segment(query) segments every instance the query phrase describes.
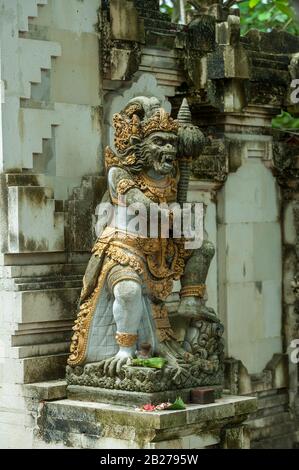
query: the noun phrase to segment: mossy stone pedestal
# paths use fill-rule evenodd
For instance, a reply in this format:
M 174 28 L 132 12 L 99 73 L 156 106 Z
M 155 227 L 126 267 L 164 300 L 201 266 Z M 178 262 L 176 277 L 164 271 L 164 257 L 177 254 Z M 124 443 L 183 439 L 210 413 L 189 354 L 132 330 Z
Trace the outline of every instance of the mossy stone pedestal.
M 38 419 L 39 437 L 54 447 L 68 448 L 66 447 L 105 449 L 121 448 L 126 449 L 195 449 L 216 447 L 225 448 L 248 448 L 250 443 L 244 423 L 250 413 L 256 411 L 256 399 L 251 397 L 237 397 L 230 395 L 225 395 L 212 404 L 206 405 L 187 405 L 185 410 L 176 411 L 142 412 L 133 407 L 83 401 L 67 399 L 44 403 Z

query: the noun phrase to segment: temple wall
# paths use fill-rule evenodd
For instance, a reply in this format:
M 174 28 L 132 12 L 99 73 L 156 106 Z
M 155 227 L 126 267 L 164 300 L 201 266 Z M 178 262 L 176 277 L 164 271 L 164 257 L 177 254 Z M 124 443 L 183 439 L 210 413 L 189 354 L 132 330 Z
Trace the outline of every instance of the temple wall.
M 260 373 L 274 354 L 282 352 L 282 339 L 281 335 L 282 321 L 282 243 L 281 238 L 279 188 L 272 174 L 258 157 L 250 157 L 245 160 L 237 171 L 229 175 L 226 183 L 219 194 L 218 205 L 218 253 L 219 287 L 220 294 L 219 313 L 223 317 L 226 333 L 227 356 L 241 360 L 250 373 Z
M 72 325 L 81 286 L 82 279 L 93 237 L 92 224 L 94 209 L 105 188 L 102 176 L 103 164 L 99 157 L 102 149 L 102 96 L 98 23 L 99 1 L 61 0 L 1 0 L 0 36 L 1 58 L 1 75 L 3 90 L 0 166 L 1 173 L 0 186 L 0 337 L 1 345 L 0 374 L 0 446 L 32 446 L 33 421 L 22 384 L 62 378 L 64 373 Z
M 217 51 L 211 31 L 195 31 L 193 39 L 182 39 L 182 33 L 155 11 L 142 11 L 143 0 L 135 0 L 141 6 L 138 13 L 130 0 L 111 0 L 111 32 L 107 32 L 108 12 L 99 17 L 100 0 L 0 0 L 1 12 L 0 20 L 1 78 L 5 93 L 0 113 L 0 292 L 0 447 L 20 447 L 44 446 L 34 438 L 42 401 L 62 399 L 66 397 L 65 368 L 72 325 L 86 265 L 93 240 L 94 210 L 105 190 L 102 147 L 112 141 L 111 117 L 135 95 L 158 96 L 166 108 L 176 113 L 183 96 L 189 93 L 194 122 L 211 135 L 212 144 L 198 161 L 189 188 L 189 201 L 204 203 L 206 207 L 205 230 L 217 249 L 207 278 L 208 306 L 213 307 L 225 325 L 227 363 L 225 388 L 236 394 L 259 396 L 258 410 L 250 416 L 247 424 L 252 433 L 253 447 L 280 445 L 292 446 L 295 434 L 294 413 L 298 391 L 298 367 L 289 363 L 287 353 L 290 341 L 298 336 L 298 319 L 292 282 L 297 271 L 298 253 L 298 203 L 282 191 L 273 172 L 273 140 L 268 134 L 272 117 L 277 113 L 287 92 L 289 56 L 283 51 L 273 58 L 267 38 L 261 42 L 262 58 L 256 67 L 253 56 L 258 54 L 231 42 L 235 38 L 224 21 Z M 270 85 L 268 64 L 277 63 L 278 70 L 272 70 L 275 96 L 264 96 Z M 174 314 L 177 305 L 179 284 L 169 302 Z M 249 62 L 256 81 L 249 81 Z M 153 10 L 159 2 L 152 0 L 147 2 Z M 276 71 L 281 82 L 275 83 Z M 39 387 L 29 385 L 44 382 Z M 241 54 L 244 60 L 235 60 Z

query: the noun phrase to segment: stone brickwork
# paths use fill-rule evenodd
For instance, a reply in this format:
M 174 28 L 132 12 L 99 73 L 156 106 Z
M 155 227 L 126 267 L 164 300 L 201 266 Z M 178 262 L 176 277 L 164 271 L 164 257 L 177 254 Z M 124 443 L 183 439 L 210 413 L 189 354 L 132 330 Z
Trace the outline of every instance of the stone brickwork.
M 200 14 L 193 19 L 187 28 L 171 25 L 156 11 L 154 24 L 144 10 L 145 2 L 139 2 L 137 12 L 145 27 L 145 32 L 134 38 L 130 55 L 124 59 L 128 44 L 108 35 L 104 44 L 106 99 L 115 96 L 115 92 L 129 94 L 142 72 L 145 91 L 152 94 L 152 86 L 146 87 L 144 52 L 150 48 L 153 55 L 151 72 L 155 77 L 159 90 L 163 89 L 176 114 L 183 96 L 187 96 L 191 106 L 193 122 L 204 129 L 207 139 L 206 149 L 194 164 L 193 170 L 195 178 L 190 187 L 189 200 L 204 202 L 207 206 L 207 228 L 208 236 L 217 240 L 217 260 L 212 263 L 208 283 L 208 290 L 226 328 L 226 352 L 228 357 L 233 357 L 246 368 L 245 380 L 239 368 L 235 372 L 237 379 L 246 383 L 234 393 L 259 393 L 259 389 L 272 390 L 288 389 L 290 405 L 295 414 L 298 388 L 297 367 L 289 363 L 287 353 L 291 339 L 296 338 L 296 305 L 293 280 L 296 276 L 296 238 L 295 209 L 289 207 L 285 217 L 281 211 L 291 190 L 280 189 L 285 185 L 294 188 L 296 150 L 293 157 L 294 165 L 286 155 L 291 151 L 291 136 L 275 131 L 271 128 L 271 120 L 289 99 L 291 79 L 296 77 L 296 61 L 292 57 L 299 49 L 298 39 L 282 32 L 262 33 L 252 31 L 240 38 L 239 17 L 221 9 L 221 1 L 215 10 L 209 10 L 209 15 Z M 122 80 L 111 74 L 112 62 L 105 43 L 114 46 L 122 64 Z M 298 439 L 291 425 L 288 435 L 289 443 Z M 288 237 L 292 237 L 291 242 L 285 241 L 285 235 L 280 235 L 283 222 Z M 277 157 L 277 145 L 284 146 L 284 150 L 280 152 L 281 158 Z M 292 411 L 289 417 L 294 424 L 295 416 Z M 169 71 L 166 83 L 165 67 Z M 292 244 L 292 250 L 284 246 Z M 170 57 L 177 62 L 171 64 Z
M 103 164 L 100 158 L 102 145 L 101 119 L 102 113 L 102 95 L 98 22 L 99 1 L 61 0 L 2 0 L 0 25 L 1 51 L 2 108 L 1 112 L 0 187 L 1 198 L 0 211 L 0 331 L 1 350 L 0 369 L 0 447 L 32 447 L 32 430 L 35 424 L 22 384 L 64 378 L 71 329 L 82 284 L 82 277 L 94 238 L 93 229 L 95 207 L 105 191 L 105 185 L 101 174 Z
M 249 443 L 243 423 L 249 413 L 256 409 L 256 402 L 255 398 L 249 398 L 228 396 L 218 400 L 215 404 L 207 405 L 189 405 L 186 410 L 165 412 L 150 412 L 146 413 L 137 411 L 132 408 L 100 403 L 78 402 L 68 399 L 44 404 L 39 413 L 38 422 L 40 433 L 36 435 L 37 440 L 41 438 L 52 446 L 101 449 L 121 448 L 130 449 L 200 449 L 215 446 L 226 448 L 249 448 Z

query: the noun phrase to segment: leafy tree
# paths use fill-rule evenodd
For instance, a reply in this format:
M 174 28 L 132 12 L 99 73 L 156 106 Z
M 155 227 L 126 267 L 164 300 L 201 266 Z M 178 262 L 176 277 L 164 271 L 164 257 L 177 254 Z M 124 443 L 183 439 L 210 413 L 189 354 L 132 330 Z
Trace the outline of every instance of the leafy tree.
M 245 33 L 250 29 L 254 28 L 263 31 L 269 31 L 274 28 L 287 31 L 294 34 L 299 34 L 299 28 L 295 11 L 292 2 L 289 0 L 251 0 L 247 1 L 243 1 L 239 2 L 241 17 L 242 32 Z
M 268 32 L 275 28 L 279 30 L 283 30 L 293 34 L 299 35 L 299 0 L 223 0 L 223 3 L 230 7 L 238 6 L 240 10 L 242 34 L 246 34 L 250 29 L 257 29 L 261 31 Z M 200 5 L 205 3 L 205 0 L 175 0 L 161 0 L 161 11 L 168 13 L 171 17 L 173 22 L 183 22 L 182 18 L 191 18 L 193 8 L 190 4 Z M 281 114 L 274 118 L 272 122 L 272 126 L 277 129 L 299 129 L 299 119 L 282 109 Z
M 298 22 L 299 12 L 298 0 L 224 0 L 224 4 L 232 7 L 237 6 L 240 8 L 242 32 L 244 34 L 250 29 L 254 28 L 263 31 L 269 31 L 274 28 L 287 31 L 294 34 L 299 34 L 299 26 Z M 193 1 L 183 0 L 161 0 L 161 10 L 169 14 L 172 18 L 172 22 L 179 22 L 184 17 L 188 17 L 193 10 L 192 3 L 201 4 L 200 0 Z

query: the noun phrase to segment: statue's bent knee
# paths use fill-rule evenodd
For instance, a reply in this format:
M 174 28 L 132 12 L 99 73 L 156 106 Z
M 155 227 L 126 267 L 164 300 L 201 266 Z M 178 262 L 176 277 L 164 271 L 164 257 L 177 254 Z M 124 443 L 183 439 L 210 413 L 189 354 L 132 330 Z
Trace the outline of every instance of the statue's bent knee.
M 116 300 L 120 302 L 127 303 L 133 303 L 140 300 L 141 298 L 142 290 L 141 285 L 137 282 L 133 280 L 124 280 L 117 283 L 114 288 L 114 295 Z

